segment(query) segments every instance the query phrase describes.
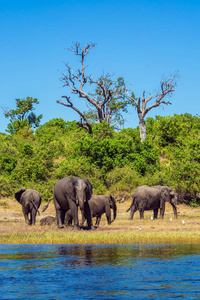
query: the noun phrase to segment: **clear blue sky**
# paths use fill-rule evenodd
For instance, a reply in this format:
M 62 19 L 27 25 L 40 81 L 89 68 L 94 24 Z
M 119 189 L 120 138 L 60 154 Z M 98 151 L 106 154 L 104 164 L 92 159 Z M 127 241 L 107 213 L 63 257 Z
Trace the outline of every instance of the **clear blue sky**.
M 200 114 L 199 105 L 200 70 L 200 0 L 194 0 L 114 0 L 81 0 L 0 0 L 0 38 L 1 42 L 0 69 L 0 106 L 15 109 L 15 98 L 37 97 L 40 104 L 36 106 L 35 114 L 43 114 L 42 124 L 52 119 L 61 117 L 67 121 L 79 120 L 79 116 L 72 110 L 56 103 L 64 95 L 70 95 L 68 91 L 63 87 L 60 78 L 65 69 L 63 62 L 69 62 L 72 67 L 77 64 L 77 58 L 66 49 L 72 46 L 72 42 L 79 42 L 84 46 L 86 41 L 97 43 L 87 58 L 87 72 L 98 76 L 107 72 L 115 74 L 115 77 L 123 76 L 127 82 L 132 84 L 132 88 L 137 98 L 141 96 L 143 91 L 150 92 L 158 88 L 161 79 L 168 76 L 178 70 L 180 75 L 177 88 L 171 99 L 173 105 L 154 109 L 146 116 L 182 114 L 186 112 L 193 115 Z M 132 107 L 129 113 L 124 116 L 127 120 L 125 127 L 135 127 L 139 124 L 136 112 Z M 0 132 L 4 132 L 9 121 L 0 109 Z M 72 100 L 79 101 L 76 96 L 72 96 Z

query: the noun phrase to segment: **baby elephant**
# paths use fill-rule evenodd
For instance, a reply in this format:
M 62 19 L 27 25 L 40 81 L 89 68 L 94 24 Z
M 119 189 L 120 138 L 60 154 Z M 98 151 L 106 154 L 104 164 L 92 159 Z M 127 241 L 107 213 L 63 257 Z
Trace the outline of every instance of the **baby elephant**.
M 99 226 L 102 214 L 106 214 L 107 221 L 109 225 L 116 219 L 117 212 L 117 208 L 115 200 L 112 194 L 110 196 L 102 195 L 93 195 L 91 199 L 88 201 L 91 213 L 92 218 L 95 217 L 96 217 L 96 221 L 95 226 Z M 70 210 L 68 210 L 65 216 L 65 224 L 68 225 L 72 224 L 72 215 Z M 81 226 L 83 225 L 85 220 L 85 216 L 83 215 L 82 214 L 82 219 Z M 113 219 L 111 222 L 111 209 L 113 209 Z
M 34 189 L 27 189 L 21 188 L 15 193 L 15 197 L 18 202 L 22 205 L 22 211 L 24 215 L 25 219 L 25 222 L 29 225 L 35 225 L 37 211 L 39 215 L 39 213 L 38 209 L 39 209 L 41 202 L 41 196 L 39 192 Z

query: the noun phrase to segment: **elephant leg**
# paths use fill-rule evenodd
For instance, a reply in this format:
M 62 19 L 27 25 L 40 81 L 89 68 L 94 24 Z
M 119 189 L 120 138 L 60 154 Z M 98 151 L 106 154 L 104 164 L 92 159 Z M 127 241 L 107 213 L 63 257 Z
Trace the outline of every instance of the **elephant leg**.
M 158 209 L 154 209 L 153 212 L 154 210 L 154 214 L 153 218 L 156 219 L 157 219 L 158 213 Z
M 134 204 L 131 208 L 129 220 L 132 220 L 134 215 L 134 214 L 137 210 Z
M 96 219 L 95 227 L 96 225 L 98 228 L 101 220 L 101 216 L 97 216 Z
M 36 216 L 37 212 L 36 209 L 33 208 L 30 214 L 30 223 L 31 225 L 35 225 L 36 220 Z
M 69 204 L 71 210 L 73 221 L 74 219 L 74 225 L 73 230 L 80 230 L 78 218 L 78 208 L 75 202 L 73 201 L 72 200 Z
M 162 219 L 164 218 L 165 208 L 165 203 L 163 202 L 160 208 L 160 215 Z
M 56 212 L 57 224 L 58 228 L 63 228 L 65 227 L 64 222 L 64 218 L 65 214 L 63 210 L 60 208 L 59 210 L 57 207 Z
M 82 213 L 82 219 L 80 225 L 81 226 L 83 226 L 85 221 L 86 220 L 85 215 L 86 214 Z
M 26 224 L 31 225 L 30 222 L 29 217 L 28 219 L 28 214 L 27 210 L 23 205 L 22 207 L 22 211 L 24 215 L 25 221 Z
M 88 228 L 89 229 L 94 229 L 92 221 L 91 212 L 88 202 L 86 201 L 84 204 L 84 212 L 87 220 Z
M 106 209 L 106 216 L 108 225 L 112 224 L 111 223 L 111 211 L 109 206 L 109 209 Z
M 139 210 L 140 214 L 140 219 L 144 219 L 144 210 L 142 209 Z
M 71 214 L 70 216 L 67 212 L 65 215 L 65 225 L 68 226 L 72 225 L 72 219 L 73 221 Z
M 54 200 L 54 204 L 56 212 L 56 214 L 57 224 L 58 228 L 64 228 L 65 226 L 64 221 L 65 213 L 62 208 L 57 201 L 55 197 Z

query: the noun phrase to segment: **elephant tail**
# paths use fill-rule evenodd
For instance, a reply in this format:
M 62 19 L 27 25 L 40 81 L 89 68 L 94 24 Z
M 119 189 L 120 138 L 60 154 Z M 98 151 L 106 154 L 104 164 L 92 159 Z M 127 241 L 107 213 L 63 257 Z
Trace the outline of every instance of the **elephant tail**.
M 40 214 L 40 213 L 34 202 L 31 200 L 29 201 L 31 202 L 33 206 L 36 210 L 39 216 Z
M 132 200 L 130 207 L 125 211 L 128 212 L 134 204 L 135 200 L 135 197 L 133 193 Z
M 47 204 L 43 207 L 42 212 L 44 212 L 48 207 L 51 200 L 53 200 L 53 198 L 49 199 Z

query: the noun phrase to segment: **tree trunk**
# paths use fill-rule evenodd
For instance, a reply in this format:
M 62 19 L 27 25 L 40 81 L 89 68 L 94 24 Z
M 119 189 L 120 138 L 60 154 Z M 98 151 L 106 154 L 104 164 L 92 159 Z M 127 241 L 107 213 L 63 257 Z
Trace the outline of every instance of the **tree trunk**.
M 140 134 L 141 141 L 142 143 L 145 139 L 146 141 L 146 125 L 144 119 L 140 120 L 139 124 Z

